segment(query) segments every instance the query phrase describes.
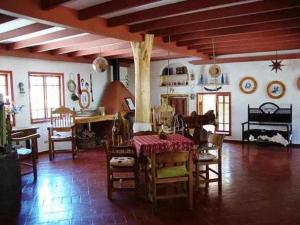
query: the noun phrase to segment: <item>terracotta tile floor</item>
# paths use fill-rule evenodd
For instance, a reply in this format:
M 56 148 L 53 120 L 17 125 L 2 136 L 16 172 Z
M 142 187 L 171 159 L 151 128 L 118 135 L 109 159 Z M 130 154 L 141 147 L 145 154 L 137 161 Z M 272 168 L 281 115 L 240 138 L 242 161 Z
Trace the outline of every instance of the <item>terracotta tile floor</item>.
M 0 224 L 24 224 L 29 225 L 33 224 L 78 225 L 88 225 L 93 224 L 97 225 L 124 224 L 130 225 L 135 224 L 149 225 L 172 224 L 211 225 L 215 224 L 246 225 L 254 224 L 265 225 L 295 225 L 300 224 L 300 150 L 295 148 L 291 153 L 287 153 L 285 148 L 270 146 L 252 146 L 249 151 L 242 151 L 241 145 L 225 143 L 223 154 L 223 190 L 222 195 L 218 197 L 217 184 L 211 184 L 208 192 L 201 188 L 194 211 L 188 211 L 186 202 L 182 200 L 166 201 L 159 203 L 159 211 L 155 216 L 151 212 L 151 204 L 140 199 L 136 199 L 134 193 L 114 193 L 112 202 L 106 199 L 106 176 L 105 155 L 102 150 L 81 152 L 79 158 L 74 161 L 67 155 L 59 155 L 54 162 L 49 162 L 46 154 L 40 157 L 38 165 L 38 180 L 35 185 L 31 175 L 22 178 L 22 203 L 20 212 L 16 215 L 9 215 L 9 220 L 1 219 Z

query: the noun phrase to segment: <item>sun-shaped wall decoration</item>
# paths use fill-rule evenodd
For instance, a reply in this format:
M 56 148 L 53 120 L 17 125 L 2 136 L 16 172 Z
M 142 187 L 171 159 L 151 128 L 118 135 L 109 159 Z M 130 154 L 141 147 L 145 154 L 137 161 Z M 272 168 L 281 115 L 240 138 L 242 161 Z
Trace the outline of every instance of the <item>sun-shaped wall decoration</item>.
M 272 67 L 271 71 L 275 70 L 276 74 L 278 70 L 282 71 L 282 68 L 281 67 L 285 66 L 282 64 L 282 60 L 278 60 L 277 55 L 277 49 L 276 52 L 276 58 L 275 60 L 271 60 L 272 64 L 268 66 Z

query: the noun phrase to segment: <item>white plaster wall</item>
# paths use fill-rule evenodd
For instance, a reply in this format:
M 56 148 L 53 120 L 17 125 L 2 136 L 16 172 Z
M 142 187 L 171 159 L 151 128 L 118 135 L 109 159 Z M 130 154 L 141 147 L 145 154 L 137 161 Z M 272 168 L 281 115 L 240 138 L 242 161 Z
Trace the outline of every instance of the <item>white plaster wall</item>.
M 292 103 L 293 107 L 293 143 L 300 144 L 300 91 L 297 87 L 297 78 L 300 77 L 300 59 L 295 60 L 283 60 L 284 67 L 282 67 L 283 71 L 280 71 L 276 74 L 273 70 L 271 73 L 270 61 L 236 63 L 220 64 L 223 73 L 228 75 L 229 85 L 224 85 L 220 91 L 231 92 L 232 102 L 232 136 L 227 139 L 241 140 L 241 123 L 247 120 L 247 105 L 254 106 L 258 106 L 267 101 L 276 103 L 280 106 L 287 106 Z M 158 105 L 160 102 L 160 93 L 166 93 L 166 87 L 159 87 L 160 83 L 159 75 L 160 75 L 164 67 L 167 66 L 167 61 L 156 61 L 151 63 L 151 97 L 152 105 Z M 198 79 L 201 73 L 208 76 L 208 69 L 209 65 L 202 65 L 196 66 L 188 63 L 189 59 L 175 59 L 170 61 L 170 63 L 181 63 L 188 67 L 189 72 L 193 71 L 197 80 L 189 83 L 195 84 L 194 92 L 205 92 L 202 86 L 196 85 Z M 269 98 L 266 92 L 267 84 L 273 80 L 278 80 L 283 82 L 286 87 L 286 94 L 279 100 Z M 246 76 L 252 76 L 257 80 L 258 84 L 256 92 L 252 94 L 245 94 L 240 91 L 239 86 L 240 80 Z M 174 94 L 191 94 L 191 88 L 189 87 L 174 87 Z M 189 102 L 189 112 L 196 110 L 196 99 Z
M 39 133 L 41 136 L 38 141 L 39 151 L 43 151 L 48 150 L 47 137 L 47 129 L 48 123 L 31 124 L 30 119 L 29 97 L 28 82 L 28 72 L 45 72 L 64 73 L 64 79 L 65 101 L 65 106 L 79 110 L 78 100 L 75 102 L 70 99 L 71 94 L 68 90 L 66 85 L 70 78 L 75 79 L 78 72 L 83 78 L 89 82 L 89 77 L 92 73 L 94 102 L 91 103 L 90 108 L 95 109 L 99 104 L 105 84 L 110 80 L 109 72 L 99 73 L 93 72 L 91 64 L 72 63 L 53 61 L 49 61 L 33 59 L 10 57 L 0 57 L 0 70 L 7 70 L 12 71 L 13 80 L 14 98 L 17 105 L 24 105 L 22 112 L 16 115 L 16 127 L 40 126 Z M 26 93 L 21 95 L 17 86 L 19 82 L 24 82 Z M 71 146 L 67 144 L 62 146 L 64 148 L 68 148 Z

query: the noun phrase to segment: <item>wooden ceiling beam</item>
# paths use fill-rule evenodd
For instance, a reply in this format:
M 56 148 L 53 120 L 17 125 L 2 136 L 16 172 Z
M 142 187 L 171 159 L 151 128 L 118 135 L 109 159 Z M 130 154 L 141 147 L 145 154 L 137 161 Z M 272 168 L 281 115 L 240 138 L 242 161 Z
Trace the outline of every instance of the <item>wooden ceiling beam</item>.
M 71 0 L 40 0 L 40 5 L 41 9 L 46 10 L 52 9 L 59 6 L 64 3 L 69 1 Z
M 271 44 L 273 45 L 277 43 L 283 43 L 292 41 L 296 41 L 300 42 L 300 33 L 296 34 L 280 36 L 275 36 L 259 38 L 255 38 L 240 40 L 234 40 L 230 42 L 222 42 L 220 43 L 214 42 L 214 47 L 216 48 L 231 47 L 233 48 L 241 46 L 246 46 L 267 45 Z M 200 45 L 194 45 L 187 47 L 190 49 L 195 49 L 199 50 L 212 49 L 213 47 L 212 43 L 208 44 Z
M 114 45 L 109 45 L 98 47 L 96 47 L 84 50 L 80 50 L 70 54 L 72 55 L 70 56 L 79 57 L 89 55 L 99 54 L 105 56 L 107 53 L 108 52 L 125 49 L 130 49 L 131 47 L 129 42 L 122 42 L 124 43 L 112 44 Z
M 189 33 L 181 34 L 174 35 L 170 36 L 171 41 L 178 41 L 191 40 L 200 38 L 211 37 L 236 34 L 247 33 L 275 30 L 279 30 L 291 28 L 300 28 L 300 18 L 295 18 L 297 19 L 290 19 L 282 21 L 274 21 L 257 24 L 245 25 L 237 27 L 224 28 L 212 30 L 204 31 L 197 31 Z M 163 38 L 165 42 L 169 41 L 167 36 Z
M 245 47 L 228 48 L 216 49 L 215 52 L 216 55 L 220 55 L 237 54 L 246 53 L 265 52 L 271 51 L 275 52 L 277 50 L 285 50 L 300 49 L 300 44 L 299 42 L 293 43 L 284 43 L 275 45 L 269 44 L 271 45 L 266 45 L 262 46 L 262 45 L 247 47 L 243 46 Z M 205 52 L 208 54 L 212 55 L 214 51 L 210 50 L 206 51 L 201 50 L 201 52 Z
M 43 35 L 27 39 L 10 44 L 9 47 L 11 49 L 19 49 L 33 46 L 41 44 L 48 41 L 75 35 L 80 34 L 80 32 L 79 30 L 68 28 L 70 29 L 66 29 Z
M 2 14 L 0 14 L 0 24 L 1 24 L 17 19 L 14 17 Z
M 34 24 L 29 25 L 12 30 L 2 33 L 1 33 L 0 37 L 0 41 L 6 40 L 9 39 L 20 36 L 28 34 L 39 31 L 47 29 L 52 27 L 53 26 L 38 23 L 34 23 Z
M 202 38 L 184 41 L 180 41 L 176 43 L 178 47 L 179 46 L 190 46 L 195 45 L 212 44 L 212 40 L 216 43 L 229 42 L 237 40 L 246 40 L 254 38 L 276 37 L 278 37 L 288 35 L 299 34 L 300 30 L 300 28 L 288 28 L 286 29 L 279 30 L 263 31 L 249 33 L 233 34 L 221 36 L 209 37 Z
M 101 39 L 102 38 L 96 35 L 84 35 L 82 36 L 74 37 L 62 40 L 56 41 L 49 43 L 36 46 L 32 48 L 32 52 L 43 52 L 66 47 L 90 41 L 93 41 Z
M 193 60 L 188 63 L 190 63 L 194 65 L 203 65 L 217 63 L 217 64 L 228 63 L 248 62 L 257 61 L 265 61 L 274 60 L 277 56 L 277 59 L 281 60 L 288 59 L 300 59 L 300 53 L 293 53 L 291 54 L 280 54 L 276 56 L 274 54 L 270 55 L 256 56 L 249 56 L 239 57 L 221 58 L 217 58 L 213 60 Z
M 149 4 L 155 2 L 160 1 L 162 0 L 127 0 L 125 1 L 114 0 L 106 2 L 100 4 L 94 5 L 90 7 L 82 9 L 78 11 L 78 17 L 80 20 L 84 20 L 92 18 L 96 16 L 99 16 L 110 13 L 126 9 L 143 5 Z
M 64 54 L 77 51 L 88 49 L 96 47 L 102 48 L 102 46 L 104 47 L 108 45 L 112 45 L 126 42 L 118 39 L 110 38 L 104 38 L 102 39 L 101 39 L 93 41 L 89 41 L 81 43 L 79 43 L 66 47 L 53 50 L 53 54 Z M 127 41 L 126 43 L 128 43 Z
M 81 57 L 76 58 L 63 55 L 58 56 L 54 56 L 48 52 L 42 53 L 33 53 L 28 49 L 8 50 L 4 44 L 0 44 L 0 55 L 4 56 L 21 57 L 37 59 L 44 60 L 58 61 L 73 62 L 82 63 L 86 63 L 90 64 L 92 61 L 92 59 L 85 58 Z
M 200 9 L 226 4 L 240 2 L 237 0 L 222 0 L 206 1 L 192 0 L 188 0 L 190 1 L 185 1 L 166 5 L 144 10 L 119 16 L 108 19 L 107 22 L 108 26 L 112 27 L 113 26 L 117 26 L 141 21 L 146 20 L 156 19 L 160 17 L 164 17 L 195 10 Z
M 278 11 L 272 12 L 241 16 L 226 18 L 219 19 L 201 22 L 184 25 L 177 26 L 155 30 L 148 31 L 151 33 L 157 36 L 162 36 L 193 32 L 197 31 L 201 31 L 219 29 L 224 28 L 241 26 L 261 23 L 273 21 L 279 21 L 294 18 L 300 18 L 300 7 L 296 7 L 298 8 L 289 9 Z
M 60 6 L 56 7 L 51 10 L 47 11 L 42 10 L 39 5 L 37 0 L 4 0 L 0 2 L 0 13 L 7 14 L 14 16 L 20 17 L 24 17 L 39 21 L 44 23 L 62 27 L 71 27 L 75 29 L 79 29 L 85 32 L 93 34 L 101 35 L 118 39 L 130 41 L 134 41 L 138 42 L 143 40 L 143 34 L 134 33 L 130 33 L 127 26 L 108 27 L 105 19 L 99 17 L 95 17 L 88 20 L 79 20 L 76 10 L 69 8 Z M 208 56 L 197 52 L 196 51 L 188 50 L 184 47 L 179 48 L 175 45 L 171 45 L 172 47 L 172 51 L 177 52 L 184 55 L 192 56 L 204 58 L 208 58 Z M 164 49 L 168 49 L 170 45 L 166 44 L 161 38 L 155 38 L 154 45 Z M 217 0 L 213 2 L 237 2 L 239 0 Z M 200 2 L 197 0 L 193 0 L 193 2 Z M 54 49 L 59 48 L 57 45 Z
M 153 30 L 169 27 L 182 25 L 194 23 L 202 21 L 215 20 L 215 19 L 245 15 L 257 14 L 272 11 L 278 11 L 283 9 L 292 8 L 296 6 L 300 5 L 300 2 L 292 0 L 288 0 L 286 1 L 263 1 L 250 3 L 246 4 L 238 5 L 215 9 L 199 12 L 170 17 L 144 22 L 139 23 L 129 26 L 129 30 L 132 32 L 137 32 Z

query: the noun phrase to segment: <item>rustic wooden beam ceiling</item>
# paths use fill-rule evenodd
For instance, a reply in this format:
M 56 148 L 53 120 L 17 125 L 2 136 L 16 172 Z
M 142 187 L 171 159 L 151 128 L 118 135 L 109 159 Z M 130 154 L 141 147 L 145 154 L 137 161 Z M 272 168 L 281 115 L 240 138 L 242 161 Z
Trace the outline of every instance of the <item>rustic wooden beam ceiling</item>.
M 9 48 L 12 49 L 19 49 L 29 47 L 43 43 L 49 41 L 62 38 L 65 38 L 69 36 L 77 35 L 81 33 L 80 31 L 75 29 L 69 28 L 70 29 L 66 29 L 43 35 L 27 39 L 21 41 L 15 42 L 9 45 Z
M 293 1 L 260 1 L 242 5 L 237 5 L 221 8 L 214 9 L 210 10 L 176 16 L 158 19 L 152 20 L 150 21 L 137 23 L 128 27 L 131 32 L 139 32 L 144 31 L 155 30 L 168 27 L 173 27 L 181 25 L 192 24 L 205 21 L 218 19 L 223 18 L 235 17 L 245 15 L 253 15 L 268 12 L 275 11 L 279 11 L 285 9 L 294 8 L 295 6 L 299 6 L 299 2 Z
M 113 1 L 106 2 L 96 5 L 86 8 L 82 9 L 78 11 L 78 18 L 81 20 L 89 19 L 94 17 L 122 10 L 147 4 L 159 1 L 161 0 L 125 0 L 127 1 L 111 0 Z
M 217 64 L 228 63 L 248 62 L 255 61 L 264 61 L 273 60 L 276 58 L 280 60 L 287 59 L 296 59 L 300 58 L 300 53 L 295 53 L 291 54 L 279 54 L 276 56 L 275 54 L 259 56 L 251 56 L 237 57 L 223 58 L 219 58 L 208 60 L 193 60 L 188 63 L 190 63 L 196 65 L 203 65 L 217 63 Z
M 40 0 L 40 5 L 43 10 L 47 10 L 52 9 L 59 6 L 64 3 L 69 1 L 71 0 Z
M 88 41 L 80 42 L 70 46 L 61 48 L 54 50 L 53 49 L 53 54 L 64 54 L 68 53 L 82 50 L 86 50 L 97 47 L 102 51 L 102 47 L 109 45 L 116 45 L 121 43 L 125 43 L 129 44 L 129 42 L 126 42 L 118 39 L 110 38 L 102 38 L 104 39 L 100 39 L 92 41 Z
M 183 41 L 178 41 L 176 44 L 179 46 L 187 46 L 189 47 L 195 45 L 212 44 L 212 40 L 216 43 L 229 42 L 240 40 L 246 40 L 244 41 L 250 40 L 254 38 L 262 38 L 275 37 L 279 37 L 287 35 L 300 34 L 300 28 L 285 28 L 287 29 L 277 30 L 263 31 L 247 33 L 242 33 L 225 35 L 221 36 L 209 37 L 205 37 L 191 40 Z
M 289 19 L 282 21 L 275 21 L 267 22 L 256 24 L 244 25 L 236 27 L 224 28 L 212 30 L 202 31 L 197 31 L 188 33 L 171 35 L 170 37 L 171 41 L 176 41 L 191 40 L 199 38 L 208 37 L 212 38 L 213 37 L 225 35 L 239 34 L 244 33 L 249 33 L 262 31 L 279 30 L 290 28 L 300 28 L 300 18 L 295 18 L 297 19 L 292 18 L 294 19 Z M 164 37 L 164 41 L 168 41 L 168 37 Z
M 108 26 L 116 26 L 138 22 L 145 20 L 149 20 L 161 17 L 164 17 L 174 15 L 191 11 L 198 9 L 216 6 L 219 5 L 227 4 L 232 3 L 239 2 L 239 0 L 222 0 L 206 1 L 192 0 L 188 0 L 190 1 L 185 1 L 153 8 L 144 10 L 115 17 L 108 19 L 107 22 Z
M 52 27 L 53 26 L 37 23 L 36 23 L 16 29 L 2 33 L 1 33 L 0 37 L 0 41 L 6 40 L 12 38 L 24 35 L 39 31 L 47 29 Z

